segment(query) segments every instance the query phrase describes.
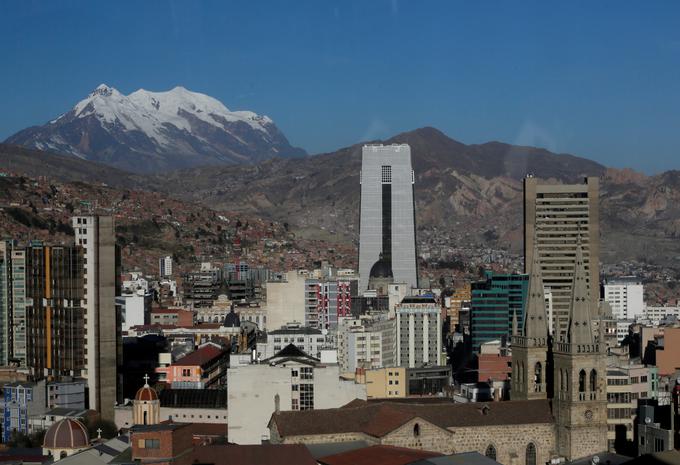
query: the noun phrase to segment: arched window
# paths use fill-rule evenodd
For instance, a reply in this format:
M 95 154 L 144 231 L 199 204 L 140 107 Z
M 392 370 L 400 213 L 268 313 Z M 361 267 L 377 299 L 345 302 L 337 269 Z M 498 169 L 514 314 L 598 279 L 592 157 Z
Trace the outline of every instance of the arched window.
M 413 428 L 413 433 L 414 437 L 419 437 L 420 435 L 420 427 L 418 423 L 416 423 Z
M 579 392 L 585 392 L 586 380 L 586 374 L 585 370 L 582 369 L 579 373 Z
M 541 391 L 542 377 L 542 366 L 540 362 L 535 363 L 535 370 L 534 377 L 536 389 L 537 393 Z
M 569 390 L 569 374 L 567 370 L 565 368 L 564 373 L 564 377 L 565 391 L 568 392 Z
M 534 443 L 530 443 L 527 445 L 526 452 L 526 457 L 525 464 L 528 465 L 536 465 L 536 447 Z
M 147 425 L 148 424 L 147 421 L 147 413 L 149 413 L 145 410 L 143 413 L 143 425 Z
M 590 391 L 595 392 L 597 391 L 597 373 L 595 369 L 592 369 L 590 373 Z
M 496 460 L 497 452 L 495 447 L 491 444 L 489 444 L 485 452 L 485 456 L 493 460 Z

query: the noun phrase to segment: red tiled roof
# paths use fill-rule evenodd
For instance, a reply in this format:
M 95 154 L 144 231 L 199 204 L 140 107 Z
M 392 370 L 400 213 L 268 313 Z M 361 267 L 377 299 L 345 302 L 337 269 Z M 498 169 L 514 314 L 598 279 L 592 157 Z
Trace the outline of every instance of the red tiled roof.
M 173 363 L 174 366 L 202 366 L 224 355 L 227 351 L 210 344 L 202 347 L 190 353 Z
M 228 425 L 225 423 L 191 423 L 190 430 L 194 436 L 218 436 L 227 437 Z
M 543 399 L 533 401 L 513 401 L 486 403 L 475 403 L 457 404 L 453 403 L 431 404 L 398 403 L 394 402 L 369 403 L 362 406 L 331 409 L 300 411 L 286 411 L 273 414 L 271 420 L 282 437 L 310 435 L 349 433 L 363 433 L 380 438 L 414 418 L 420 418 L 444 429 L 459 427 L 480 427 L 492 425 L 544 424 L 554 423 L 549 401 Z
M 318 459 L 318 462 L 323 465 L 406 465 L 416 461 L 429 458 L 443 456 L 439 453 L 412 449 L 390 446 L 378 445 L 365 448 L 361 448 L 324 457 Z
M 216 464 L 241 465 L 318 465 L 305 445 L 293 444 L 289 445 L 224 445 L 196 447 L 191 454 L 191 462 Z

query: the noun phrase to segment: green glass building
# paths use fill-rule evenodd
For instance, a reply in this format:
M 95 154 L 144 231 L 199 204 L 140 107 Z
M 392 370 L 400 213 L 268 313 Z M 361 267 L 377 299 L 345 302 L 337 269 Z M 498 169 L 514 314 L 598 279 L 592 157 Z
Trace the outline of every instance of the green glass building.
M 485 281 L 476 282 L 472 284 L 472 290 L 470 320 L 470 337 L 473 351 L 478 352 L 481 344 L 489 341 L 508 338 L 511 334 L 513 313 L 516 312 L 518 325 L 521 326 L 523 319 L 528 291 L 529 276 L 525 274 L 496 274 L 490 271 L 485 271 Z

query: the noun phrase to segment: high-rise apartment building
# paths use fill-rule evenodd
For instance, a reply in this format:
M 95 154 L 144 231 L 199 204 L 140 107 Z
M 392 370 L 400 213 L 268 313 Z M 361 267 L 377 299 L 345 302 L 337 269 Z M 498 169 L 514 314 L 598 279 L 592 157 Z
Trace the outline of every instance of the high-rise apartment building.
M 613 316 L 618 319 L 634 319 L 640 316 L 644 313 L 644 288 L 640 279 L 635 277 L 626 277 L 607 281 L 604 285 L 604 299 L 611 307 Z
M 85 375 L 88 385 L 89 408 L 98 411 L 103 418 L 114 419 L 114 408 L 118 390 L 117 367 L 122 358 L 121 351 L 120 312 L 116 302 L 116 297 L 120 292 L 120 255 L 115 243 L 115 228 L 113 218 L 104 216 L 79 216 L 72 219 L 76 245 L 83 247 L 84 289 L 83 301 L 85 324 Z
M 432 296 L 414 296 L 405 298 L 396 308 L 397 329 L 396 342 L 396 366 L 418 367 L 428 365 L 439 365 L 439 359 L 442 349 L 442 329 L 441 310 Z
M 410 287 L 418 288 L 416 247 L 415 238 L 414 175 L 412 167 L 410 147 L 406 144 L 385 146 L 386 145 L 365 145 L 362 151 L 360 234 L 359 257 L 360 293 L 368 289 L 370 277 L 379 282 L 385 295 L 388 287 L 382 285 L 390 282 L 403 283 Z
M 24 249 L 25 257 L 25 286 L 26 366 L 36 378 L 48 377 L 52 378 L 80 376 L 84 366 L 84 352 L 83 339 L 84 333 L 83 290 L 83 257 L 79 247 L 53 247 L 35 243 Z
M 11 257 L 13 246 L 13 241 L 0 241 L 0 366 L 8 365 L 9 357 L 12 351 L 12 339 L 13 331 L 11 331 L 13 306 L 12 303 L 12 264 Z
M 173 260 L 171 256 L 166 256 L 159 259 L 159 276 L 162 278 L 171 277 L 173 273 Z
M 533 260 L 535 240 L 540 259 L 543 282 L 551 290 L 553 307 L 553 322 L 557 337 L 567 329 L 574 273 L 577 239 L 581 239 L 587 281 L 588 295 L 592 307 L 597 312 L 599 297 L 599 179 L 595 177 L 588 177 L 583 184 L 558 185 L 550 184 L 539 184 L 535 177 L 527 177 L 524 181 L 524 216 L 525 272 L 527 272 Z
M 305 284 L 305 325 L 315 328 L 324 329 L 337 329 L 338 325 L 338 318 L 351 316 L 351 282 L 346 280 L 306 279 Z
M 4 241 L 0 246 L 0 298 L 2 327 L 2 363 L 12 361 L 36 379 L 49 376 L 55 378 L 62 376 L 79 377 L 83 368 L 83 313 L 82 304 L 83 282 L 82 255 L 79 247 L 48 246 L 36 241 L 25 247 L 20 247 L 12 241 Z

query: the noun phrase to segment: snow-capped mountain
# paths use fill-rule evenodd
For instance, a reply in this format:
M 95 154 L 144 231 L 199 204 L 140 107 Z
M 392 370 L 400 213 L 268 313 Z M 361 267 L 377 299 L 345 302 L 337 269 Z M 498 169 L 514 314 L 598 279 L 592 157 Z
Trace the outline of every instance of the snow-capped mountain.
M 72 155 L 85 159 L 102 162 L 127 170 L 150 172 L 202 165 L 258 162 L 274 157 L 305 156 L 304 150 L 292 147 L 270 118 L 248 111 L 231 111 L 217 99 L 179 87 L 166 92 L 152 92 L 141 89 L 126 96 L 110 86 L 102 84 L 66 113 L 44 125 L 27 128 L 8 138 L 7 143 Z

